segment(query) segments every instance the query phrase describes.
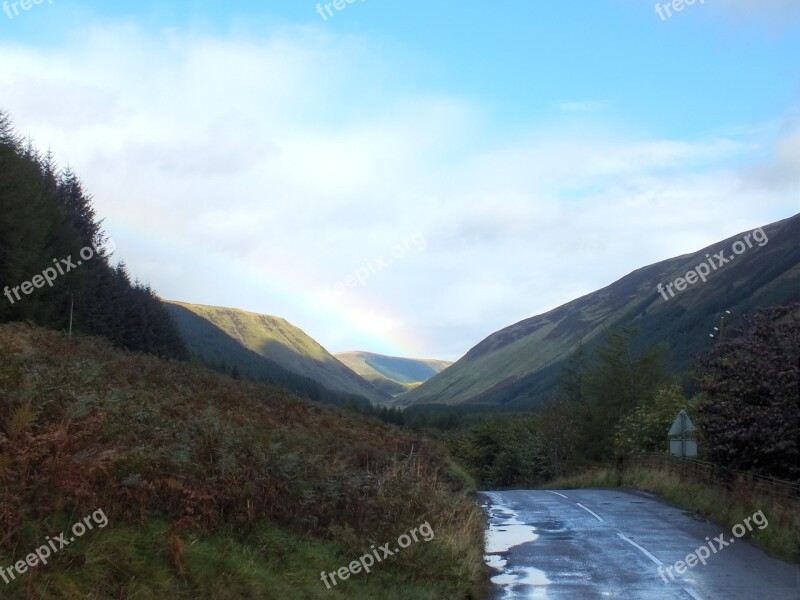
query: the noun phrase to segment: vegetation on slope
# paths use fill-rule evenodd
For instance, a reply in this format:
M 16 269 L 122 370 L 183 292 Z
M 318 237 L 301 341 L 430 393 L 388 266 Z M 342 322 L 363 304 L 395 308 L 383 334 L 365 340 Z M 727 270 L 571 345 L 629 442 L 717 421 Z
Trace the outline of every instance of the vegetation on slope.
M 688 374 L 694 355 L 707 349 L 708 333 L 722 310 L 731 310 L 735 316 L 753 312 L 760 308 L 800 302 L 800 215 L 762 227 L 766 240 L 762 246 L 755 245 L 733 261 L 715 271 L 705 283 L 699 282 L 666 301 L 657 290 L 658 285 L 674 281 L 707 260 L 707 254 L 731 249 L 732 244 L 749 234 L 740 234 L 693 253 L 670 259 L 639 269 L 606 287 L 545 313 L 514 324 L 489 336 L 448 369 L 397 400 L 404 405 L 441 403 L 459 407 L 488 406 L 507 412 L 535 409 L 544 404 L 557 389 L 560 376 L 569 358 L 582 342 L 590 353 L 595 346 L 604 344 L 606 330 L 635 329 L 639 332 L 631 349 L 643 352 L 659 344 L 664 345 L 663 362 L 668 371 L 677 375 Z
M 358 374 L 376 388 L 388 395 L 394 397 L 404 393 L 420 385 L 419 383 L 407 384 L 400 383 L 398 382 L 380 375 L 362 374 Z
M 80 597 L 179 598 L 478 598 L 483 586 L 483 518 L 471 498 L 468 479 L 451 464 L 444 449 L 424 438 L 350 413 L 309 404 L 280 389 L 239 381 L 182 363 L 116 351 L 100 340 L 68 336 L 14 323 L 0 327 L 0 564 L 9 566 L 73 523 L 101 508 L 111 524 L 76 541 L 45 566 L 36 567 L 3 589 L 3 597 L 70 598 Z M 357 575 L 328 591 L 319 574 L 333 571 L 427 521 L 436 533 L 433 542 L 415 544 L 377 566 L 370 575 Z
M 359 375 L 380 389 L 388 391 L 391 395 L 395 396 L 415 388 L 450 366 L 451 362 L 432 359 L 417 359 L 394 357 L 367 352 L 343 352 L 334 356 Z
M 466 419 L 446 434 L 453 452 L 483 487 L 529 487 L 600 465 L 612 464 L 623 455 L 667 451 L 667 431 L 681 409 L 686 409 L 698 429 L 700 457 L 729 468 L 800 482 L 798 447 L 800 435 L 800 405 L 797 392 L 800 379 L 800 304 L 761 310 L 752 320 L 744 319 L 740 328 L 730 328 L 725 339 L 714 343 L 709 352 L 696 361 L 699 393 L 687 400 L 681 386 L 662 369 L 659 350 L 635 352 L 633 331 L 614 332 L 591 354 L 579 352 L 572 357 L 561 381 L 560 391 L 539 412 Z
M 23 143 L 15 133 L 8 117 L 0 111 L 0 293 L 0 316 L 0 323 L 29 321 L 56 330 L 67 330 L 71 325 L 74 331 L 104 337 L 118 347 L 174 358 L 190 358 L 231 373 L 284 385 L 289 389 L 312 400 L 336 404 L 355 402 L 367 410 L 370 402 L 364 397 L 377 392 L 350 374 L 350 392 L 335 392 L 313 378 L 303 376 L 259 356 L 232 339 L 222 340 L 225 334 L 218 330 L 217 338 L 201 331 L 209 340 L 202 355 L 196 351 L 189 353 L 174 319 L 184 315 L 170 310 L 149 286 L 132 281 L 123 263 L 112 265 L 114 242 L 103 232 L 89 196 L 75 173 L 68 169 L 60 171 L 51 155 L 41 156 L 32 145 Z M 25 295 L 26 282 L 37 285 L 37 278 L 49 270 L 49 279 Z M 341 364 L 328 357 L 334 368 L 344 370 Z M 89 256 L 89 248 L 94 256 L 86 261 L 80 251 Z M 189 328 L 192 342 L 196 328 Z M 381 394 L 372 401 L 389 398 Z M 105 250 L 102 256 L 95 250 Z
M 800 483 L 798 448 L 800 437 L 800 304 L 764 309 L 732 329 L 695 363 L 699 394 L 687 400 L 679 383 L 667 377 L 660 365 L 658 350 L 641 353 L 633 351 L 633 332 L 615 332 L 591 354 L 580 351 L 572 356 L 561 383 L 559 393 L 539 413 L 463 417 L 459 425 L 444 434 L 454 454 L 485 489 L 509 487 L 560 489 L 578 487 L 633 487 L 649 491 L 729 527 L 758 510 L 763 510 L 771 525 L 753 533 L 754 541 L 776 556 L 790 561 L 800 559 L 800 517 L 793 502 L 754 491 L 744 478 L 723 469 L 716 485 L 676 473 L 680 468 L 667 462 L 659 467 L 643 466 L 622 458 L 629 455 L 666 452 L 666 432 L 681 408 L 687 410 L 698 428 L 700 455 L 705 459 L 728 469 Z
M 176 324 L 189 350 L 189 359 L 194 364 L 205 366 L 238 379 L 245 379 L 283 386 L 290 392 L 313 401 L 334 405 L 355 404 L 362 412 L 371 413 L 372 406 L 368 400 L 362 396 L 337 391 L 327 388 L 314 379 L 300 375 L 249 349 L 211 322 L 187 308 L 174 303 L 165 302 L 164 305 Z
M 596 348 L 592 357 L 581 350 L 573 356 L 561 383 L 561 393 L 537 413 L 499 415 L 478 420 L 447 435 L 454 453 L 463 462 L 484 487 L 536 486 L 555 476 L 614 458 L 618 452 L 629 451 L 631 439 L 638 439 L 647 451 L 665 448 L 665 432 L 676 415 L 670 414 L 672 407 L 687 408 L 688 404 L 678 386 L 668 376 L 661 365 L 659 349 L 640 354 L 631 351 L 633 332 L 624 330 L 610 334 L 606 343 Z M 662 421 L 645 429 L 657 438 L 637 435 L 638 422 L 630 421 L 641 413 L 658 415 Z
M 335 358 L 322 346 L 307 334 L 284 319 L 237 309 L 167 301 L 166 306 L 175 319 L 188 346 L 194 354 L 212 361 L 223 352 L 222 346 L 230 346 L 230 340 L 291 372 L 315 381 L 332 391 L 361 397 L 378 404 L 388 401 L 389 397 L 364 380 Z M 209 326 L 229 339 L 223 340 L 208 334 Z M 238 354 L 229 357 L 236 358 Z
M 700 388 L 704 399 L 700 407 L 703 440 L 713 461 L 740 470 L 800 482 L 800 341 L 800 305 L 765 309 L 751 321 L 745 321 L 743 332 L 717 345 L 701 362 Z

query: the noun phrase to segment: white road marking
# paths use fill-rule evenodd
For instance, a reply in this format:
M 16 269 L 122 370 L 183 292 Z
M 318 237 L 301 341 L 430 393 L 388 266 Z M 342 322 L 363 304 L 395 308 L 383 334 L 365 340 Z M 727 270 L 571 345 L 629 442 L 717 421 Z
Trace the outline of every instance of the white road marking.
M 577 505 L 592 515 L 601 522 L 604 522 L 604 519 L 597 514 L 580 503 L 576 503 Z
M 617 535 L 624 540 L 638 549 L 654 562 L 656 564 L 660 566 L 664 566 L 664 563 L 643 547 L 619 532 L 617 532 Z M 690 588 L 683 587 L 681 588 L 695 600 L 705 600 Z
M 617 535 L 630 544 L 637 548 L 655 563 L 660 566 L 664 566 L 664 563 L 643 547 L 627 537 L 621 533 L 617 532 Z
M 568 499 L 568 497 L 558 492 L 553 491 L 549 490 L 543 490 L 545 491 L 559 496 L 563 498 Z

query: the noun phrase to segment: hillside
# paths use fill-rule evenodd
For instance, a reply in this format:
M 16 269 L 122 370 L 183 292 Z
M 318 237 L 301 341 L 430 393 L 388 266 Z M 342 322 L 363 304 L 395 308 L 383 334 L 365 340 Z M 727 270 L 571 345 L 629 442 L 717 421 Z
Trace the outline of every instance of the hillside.
M 313 405 L 276 388 L 240 381 L 183 363 L 116 350 L 97 338 L 72 337 L 22 324 L 0 325 L 0 552 L 0 566 L 13 565 L 51 538 L 92 514 L 96 527 L 23 576 L 0 586 L 2 598 L 286 598 L 370 598 L 427 599 L 479 597 L 484 574 L 482 562 L 483 523 L 479 509 L 469 497 L 468 483 L 438 445 L 416 435 L 348 412 Z M 416 543 L 365 573 L 328 590 L 320 578 L 321 571 L 332 572 L 369 551 L 370 544 L 390 542 L 426 521 L 436 535 L 429 541 Z
M 376 387 L 393 396 L 401 394 L 420 385 L 452 364 L 451 362 L 432 359 L 415 359 L 392 357 L 373 353 L 357 352 L 336 353 L 334 356 L 356 373 L 371 383 Z
M 761 307 L 800 301 L 800 214 L 790 218 L 762 227 L 767 240 L 762 246 L 754 243 L 737 256 L 732 251 L 733 244 L 752 232 L 744 232 L 693 253 L 670 259 L 639 269 L 606 287 L 538 316 L 530 318 L 490 335 L 453 365 L 418 388 L 398 398 L 399 405 L 502 406 L 508 408 L 529 408 L 538 404 L 553 390 L 567 359 L 581 342 L 587 347 L 597 342 L 608 329 L 625 326 L 637 328 L 636 346 L 641 349 L 664 344 L 666 366 L 676 373 L 686 372 L 695 353 L 708 349 L 709 335 L 723 311 L 730 310 L 732 319 Z M 656 286 L 664 286 L 723 251 L 723 258 L 736 257 L 710 272 L 705 283 L 699 281 L 672 297 L 666 292 L 666 301 Z
M 280 379 L 280 375 L 269 375 L 269 368 L 276 374 L 275 364 L 283 374 L 287 371 L 317 383 L 331 391 L 367 400 L 378 405 L 388 402 L 390 397 L 354 373 L 303 331 L 281 318 L 235 309 L 167 301 L 165 305 L 175 321 L 190 352 L 213 365 L 223 364 L 236 368 L 244 374 L 267 374 L 267 378 Z M 271 361 L 269 365 L 262 364 L 252 354 Z

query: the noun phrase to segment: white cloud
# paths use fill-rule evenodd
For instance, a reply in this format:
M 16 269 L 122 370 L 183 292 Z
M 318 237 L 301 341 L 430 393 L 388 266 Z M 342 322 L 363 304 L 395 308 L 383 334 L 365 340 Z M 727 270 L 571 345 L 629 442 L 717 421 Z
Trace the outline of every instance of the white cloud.
M 492 127 L 492 115 L 467 100 L 442 94 L 394 89 L 387 73 L 395 65 L 362 40 L 309 29 L 281 31 L 262 39 L 169 32 L 150 36 L 131 26 L 97 26 L 63 47 L 44 50 L 0 46 L 7 60 L 0 76 L 0 96 L 20 128 L 81 173 L 127 264 L 167 298 L 239 307 L 287 317 L 334 351 L 358 349 L 455 358 L 492 331 L 598 288 L 642 265 L 692 250 L 763 222 L 765 214 L 788 216 L 794 199 L 791 172 L 797 169 L 798 132 L 790 127 L 775 145 L 775 128 L 695 140 L 638 139 L 614 134 L 600 123 L 591 131 L 569 127 L 528 131 L 488 147 L 474 147 L 474 139 Z M 404 258 L 337 300 L 302 297 L 337 281 L 399 241 L 419 231 L 425 236 L 427 247 Z

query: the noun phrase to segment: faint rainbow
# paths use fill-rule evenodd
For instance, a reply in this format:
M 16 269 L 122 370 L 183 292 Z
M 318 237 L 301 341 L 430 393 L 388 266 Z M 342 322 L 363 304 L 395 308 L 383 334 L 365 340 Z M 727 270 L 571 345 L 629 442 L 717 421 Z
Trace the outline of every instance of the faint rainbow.
M 238 279 L 263 290 L 265 296 L 276 295 L 290 303 L 299 303 L 305 307 L 300 313 L 308 311 L 323 316 L 338 327 L 349 329 L 365 342 L 360 347 L 351 349 L 405 357 L 424 358 L 425 341 L 412 336 L 408 328 L 399 327 L 390 333 L 376 333 L 365 326 L 365 318 L 384 318 L 395 321 L 400 320 L 376 304 L 369 304 L 357 290 L 345 297 L 333 298 L 322 294 L 321 290 L 329 287 L 336 282 L 328 281 L 319 282 L 305 279 L 294 269 L 284 269 L 279 265 L 265 261 L 255 262 L 247 260 L 211 266 L 207 271 L 225 271 L 225 277 Z M 139 219 L 127 219 L 125 223 L 117 223 L 120 234 L 124 237 L 134 237 L 145 242 L 148 248 L 156 248 L 159 256 L 176 256 L 187 263 L 197 260 L 198 251 L 178 238 L 166 239 L 161 232 Z M 262 300 L 245 305 L 232 307 L 285 318 L 316 340 L 315 332 L 305 327 L 300 318 L 277 314 Z M 174 298 L 189 303 L 209 303 L 203 299 L 191 298 Z M 130 268 L 131 276 L 139 276 L 143 281 L 148 282 L 147 275 Z M 119 255 L 124 254 L 121 244 L 117 243 Z

